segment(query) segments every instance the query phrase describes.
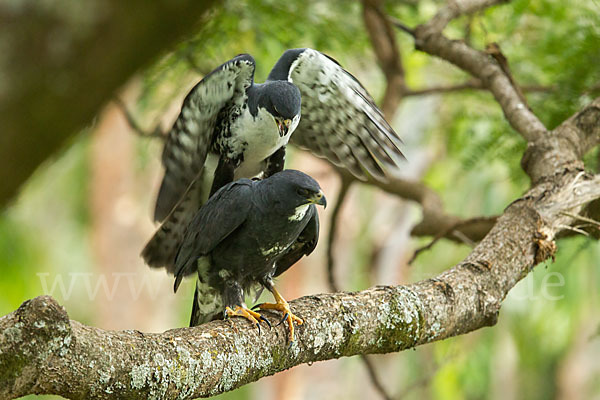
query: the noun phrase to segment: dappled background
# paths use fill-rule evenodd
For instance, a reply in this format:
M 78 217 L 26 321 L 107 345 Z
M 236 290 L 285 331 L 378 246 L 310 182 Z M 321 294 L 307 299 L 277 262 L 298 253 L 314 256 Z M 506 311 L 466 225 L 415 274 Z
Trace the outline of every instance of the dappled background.
M 48 293 L 66 307 L 71 318 L 97 327 L 158 332 L 188 324 L 194 281 L 184 281 L 176 296 L 172 292 L 172 277 L 144 266 L 138 254 L 155 229 L 150 217 L 162 172 L 160 166 L 161 139 L 152 134 L 156 128 L 169 129 L 189 88 L 216 66 L 242 52 L 251 53 L 257 61 L 256 80 L 262 82 L 285 48 L 311 47 L 331 55 L 356 76 L 377 100 L 382 99 L 387 85 L 366 29 L 360 1 L 225 1 L 223 7 L 213 8 L 195 36 L 178 45 L 148 68 L 135 74 L 114 96 L 122 101 L 107 103 L 90 124 L 51 159 L 44 163 L 0 216 L 0 316 L 9 313 L 29 298 Z M 596 240 L 581 235 L 559 241 L 556 261 L 540 265 L 514 288 L 503 305 L 497 326 L 397 354 L 369 357 L 386 392 L 393 398 L 422 399 L 587 399 L 600 397 L 600 247 Z M 471 81 L 467 75 L 451 65 L 414 50 L 413 39 L 399 31 L 395 35 L 404 67 L 406 86 L 415 92 L 402 98 L 390 121 L 403 140 L 406 159 L 402 177 L 425 182 L 442 197 L 446 213 L 466 218 L 496 215 L 528 188 L 529 181 L 519 165 L 526 143 L 511 129 L 490 93 L 470 88 L 419 94 L 420 89 L 450 87 Z M 593 1 L 516 0 L 509 5 L 457 19 L 445 30 L 450 37 L 467 40 L 478 49 L 497 41 L 536 115 L 551 129 L 599 94 L 600 3 Z M 401 284 L 426 279 L 454 265 L 470 252 L 473 243 L 442 240 L 408 264 L 415 250 L 431 241 L 432 237 L 411 237 L 411 227 L 420 221 L 421 207 L 369 185 L 354 183 L 342 206 L 333 251 L 337 286 L 343 290 L 360 290 L 377 284 Z M 380 395 L 359 357 L 300 366 L 220 396 L 227 399 L 376 398 Z M 320 182 L 331 206 L 320 211 L 322 237 L 316 251 L 278 279 L 280 290 L 287 299 L 329 291 L 326 254 L 331 215 L 340 187 L 339 175 L 329 164 L 295 148 L 289 153 L 286 167 L 304 170 Z M 411 27 L 428 20 L 443 2 L 424 0 L 385 1 L 384 13 Z M 599 157 L 597 148 L 585 163 L 598 171 Z M 93 68 L 103 68 L 102 58 Z

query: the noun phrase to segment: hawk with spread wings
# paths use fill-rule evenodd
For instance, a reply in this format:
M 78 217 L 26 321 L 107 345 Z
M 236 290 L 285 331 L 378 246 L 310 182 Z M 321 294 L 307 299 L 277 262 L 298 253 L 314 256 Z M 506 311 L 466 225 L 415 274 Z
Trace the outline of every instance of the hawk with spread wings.
M 174 272 L 175 255 L 183 237 L 185 228 L 199 207 L 222 186 L 239 178 L 268 177 L 283 169 L 286 145 L 290 142 L 349 171 L 360 180 L 370 176 L 383 181 L 388 173 L 396 171 L 404 157 L 400 150 L 401 141 L 361 83 L 330 57 L 316 50 L 306 48 L 286 50 L 272 69 L 265 83 L 254 83 L 255 60 L 249 55 L 243 54 L 228 61 L 203 78 L 190 92 L 184 100 L 181 111 L 168 136 L 162 156 L 165 173 L 158 195 L 154 216 L 162 225 L 143 250 L 142 255 L 150 267 L 166 267 L 169 272 Z

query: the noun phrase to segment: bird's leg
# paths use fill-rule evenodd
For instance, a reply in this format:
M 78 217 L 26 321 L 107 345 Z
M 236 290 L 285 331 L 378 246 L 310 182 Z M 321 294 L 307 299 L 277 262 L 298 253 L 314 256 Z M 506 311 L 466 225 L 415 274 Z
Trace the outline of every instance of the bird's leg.
M 256 326 L 260 333 L 260 327 L 259 320 L 265 321 L 270 328 L 271 326 L 269 321 L 258 313 L 251 310 L 246 307 L 243 301 L 244 294 L 242 289 L 238 282 L 231 280 L 225 283 L 223 294 L 224 303 L 227 305 L 224 312 L 226 318 L 229 317 L 238 316 L 246 318 Z
M 273 295 L 275 299 L 276 303 L 263 303 L 258 305 L 252 308 L 258 308 L 262 310 L 277 310 L 285 313 L 280 323 L 287 320 L 289 327 L 289 337 L 291 342 L 295 341 L 294 340 L 294 322 L 299 325 L 303 324 L 303 320 L 292 313 L 289 306 L 288 302 L 283 298 L 273 285 L 274 284 L 270 281 L 265 284 L 265 286 Z
M 224 156 L 220 156 L 218 164 L 215 171 L 210 193 L 209 198 L 219 189 L 223 186 L 233 181 L 234 179 L 234 174 L 236 166 L 234 161 Z
M 266 168 L 264 172 L 264 178 L 267 178 L 284 169 L 285 157 L 285 153 L 286 151 L 285 146 L 282 146 L 270 156 L 266 160 L 267 164 Z

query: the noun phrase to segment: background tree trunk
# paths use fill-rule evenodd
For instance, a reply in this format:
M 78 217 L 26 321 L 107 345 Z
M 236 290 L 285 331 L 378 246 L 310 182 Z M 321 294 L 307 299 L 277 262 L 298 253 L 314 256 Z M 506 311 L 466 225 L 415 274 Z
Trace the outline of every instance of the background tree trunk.
M 101 105 L 109 101 L 117 89 L 138 70 L 164 52 L 184 36 L 198 31 L 202 17 L 212 6 L 214 0 L 152 1 L 91 0 L 84 3 L 61 0 L 49 3 L 31 2 L 3 2 L 0 6 L 0 47 L 3 51 L 0 66 L 0 119 L 2 130 L 0 141 L 0 206 L 4 206 L 14 195 L 20 186 L 44 160 L 59 150 L 75 132 L 91 122 Z

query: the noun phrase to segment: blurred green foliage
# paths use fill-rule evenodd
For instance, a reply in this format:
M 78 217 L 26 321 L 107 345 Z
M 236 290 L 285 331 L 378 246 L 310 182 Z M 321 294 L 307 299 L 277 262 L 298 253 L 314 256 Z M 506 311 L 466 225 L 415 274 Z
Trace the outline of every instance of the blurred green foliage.
M 598 351 L 599 330 L 600 246 L 590 239 L 581 237 L 559 241 L 556 262 L 539 266 L 511 292 L 503 306 L 497 326 L 393 356 L 393 377 L 380 370 L 386 386 L 393 393 L 402 393 L 409 387 L 406 399 L 490 399 L 503 398 L 542 399 L 559 398 L 566 374 L 582 351 Z M 142 74 L 141 94 L 136 110 L 147 126 L 203 75 L 240 52 L 250 52 L 257 61 L 256 80 L 263 81 L 275 61 L 286 48 L 309 46 L 330 54 L 358 76 L 377 99 L 385 88 L 364 29 L 359 2 L 311 0 L 297 1 L 226 1 L 217 9 L 196 36 L 181 44 Z M 516 81 L 523 85 L 543 85 L 549 90 L 526 95 L 531 107 L 550 129 L 600 94 L 600 2 L 592 1 L 519 0 L 453 21 L 445 32 L 453 38 L 464 39 L 467 25 L 472 45 L 482 50 L 488 42 L 498 42 L 509 61 Z M 0 314 L 11 312 L 24 300 L 42 293 L 36 273 L 91 270 L 92 261 L 89 250 L 88 139 L 84 134 L 58 159 L 49 162 L 33 177 L 16 203 L 0 215 L 0 267 L 4 273 L 0 285 Z M 436 149 L 437 159 L 429 166 L 424 180 L 442 196 L 447 212 L 467 217 L 498 214 L 530 184 L 519 163 L 526 144 L 510 127 L 492 96 L 484 91 L 463 91 L 436 98 L 435 108 L 426 113 L 430 127 L 420 132 L 406 152 L 410 164 L 412 152 L 425 148 Z M 357 195 L 363 208 L 355 216 L 359 221 L 354 240 L 347 290 L 358 290 L 371 285 L 369 270 L 373 260 L 374 234 L 368 223 L 377 202 L 374 189 L 360 186 Z M 411 39 L 399 32 L 397 36 L 409 86 L 414 89 L 462 82 L 469 77 L 452 66 L 414 50 Z M 420 256 L 407 273 L 407 281 L 424 279 L 452 266 L 470 252 L 470 247 L 442 241 Z M 410 1 L 386 1 L 385 12 L 412 26 L 427 21 L 443 2 L 430 0 Z M 585 396 L 600 397 L 600 370 L 587 364 Z M 155 154 L 145 139 L 138 139 L 136 168 L 144 169 Z M 344 376 L 362 374 L 362 365 L 355 360 L 341 360 Z M 240 399 L 257 397 L 252 385 L 219 398 Z M 93 322 L 93 316 L 69 302 L 70 317 Z M 598 149 L 586 157 L 588 168 L 598 171 Z M 413 239 L 413 248 L 426 243 L 428 239 Z M 180 310 L 182 322 L 187 318 L 188 308 Z M 343 398 L 358 398 L 347 391 Z

